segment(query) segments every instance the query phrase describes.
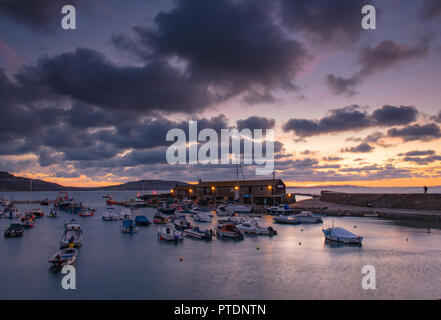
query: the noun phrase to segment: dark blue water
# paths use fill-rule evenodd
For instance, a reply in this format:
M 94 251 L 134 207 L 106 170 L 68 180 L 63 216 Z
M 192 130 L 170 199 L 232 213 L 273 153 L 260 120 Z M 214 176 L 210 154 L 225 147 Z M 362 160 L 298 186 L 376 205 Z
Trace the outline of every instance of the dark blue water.
M 37 228 L 26 230 L 23 238 L 11 239 L 0 238 L 0 299 L 252 299 L 441 299 L 441 230 L 424 224 L 404 223 L 368 218 L 324 218 L 324 227 L 333 223 L 365 237 L 363 247 L 332 247 L 325 244 L 321 231 L 322 225 L 274 225 L 280 234 L 272 238 L 260 236 L 247 236 L 244 241 L 216 240 L 205 242 L 186 238 L 180 243 L 166 243 L 155 239 L 158 226 L 142 227 L 136 235 L 121 234 L 118 222 L 102 222 L 101 215 L 105 206 L 102 192 L 76 192 L 71 195 L 98 209 L 98 213 L 92 218 L 74 217 L 82 224 L 84 231 L 84 243 L 76 264 L 77 290 L 63 290 L 60 282 L 64 275 L 50 272 L 47 260 L 57 251 L 64 224 L 71 216 L 65 213 L 58 219 L 44 218 L 37 220 Z M 364 290 L 361 285 L 363 265 L 374 265 L 376 272 L 376 290 Z M 32 199 L 54 198 L 56 193 L 42 193 L 34 192 L 30 195 L 26 193 L 4 193 L 0 196 L 17 199 Z M 132 192 L 112 193 L 119 200 L 137 196 Z M 11 220 L 0 218 L 0 228 L 3 232 Z M 150 207 L 140 211 L 151 218 L 156 211 Z M 272 224 L 270 216 L 263 216 L 260 223 L 266 225 Z M 33 207 L 22 205 L 22 209 Z M 48 207 L 43 207 L 47 214 Z

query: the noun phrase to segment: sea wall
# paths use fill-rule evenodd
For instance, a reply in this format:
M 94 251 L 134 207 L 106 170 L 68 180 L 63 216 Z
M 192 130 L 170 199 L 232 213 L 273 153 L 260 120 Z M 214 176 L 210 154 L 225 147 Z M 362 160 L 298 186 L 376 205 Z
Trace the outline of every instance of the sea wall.
M 363 207 L 382 208 L 416 209 L 419 210 L 432 210 L 437 211 L 441 210 L 441 194 L 386 194 L 358 193 L 346 193 L 327 191 L 322 191 L 321 193 L 320 200 L 323 201 L 333 203 Z

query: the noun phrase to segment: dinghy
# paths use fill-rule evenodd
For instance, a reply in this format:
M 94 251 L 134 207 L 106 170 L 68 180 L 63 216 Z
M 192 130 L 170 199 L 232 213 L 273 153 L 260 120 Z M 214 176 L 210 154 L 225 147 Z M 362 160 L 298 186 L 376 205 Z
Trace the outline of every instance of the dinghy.
M 186 229 L 190 229 L 194 227 L 193 226 L 192 223 L 188 221 L 184 218 L 185 219 L 176 219 L 173 223 L 176 229 L 181 231 Z
M 48 261 L 48 262 L 52 264 L 51 268 L 53 268 L 60 269 L 66 265 L 71 265 L 76 261 L 78 254 L 78 250 L 74 248 L 65 248 L 67 249 L 62 249 L 56 252 Z
M 361 245 L 362 243 L 363 237 L 357 235 L 352 233 L 345 229 L 340 227 L 330 227 L 332 228 L 322 229 L 322 231 L 324 234 L 327 241 L 337 242 L 339 243 L 348 244 Z
M 312 214 L 312 212 L 308 211 L 302 211 L 301 213 L 294 216 L 297 221 L 304 224 L 312 223 L 313 224 L 323 223 L 323 220 L 319 217 Z
M 56 218 L 60 217 L 61 213 L 61 211 L 56 207 L 52 205 L 51 204 L 50 210 L 50 214 L 49 212 L 48 217 L 52 218 Z
M 117 221 L 119 219 L 118 215 L 113 212 L 114 208 L 110 207 L 106 209 L 106 210 L 102 216 L 102 220 L 105 221 Z
M 151 222 L 146 216 L 142 215 L 139 215 L 135 217 L 135 224 L 138 226 L 148 226 L 152 223 Z
M 62 238 L 60 242 L 60 248 L 75 247 L 81 247 L 83 242 L 83 234 L 82 229 L 79 223 L 77 223 L 73 218 L 71 221 L 65 224 L 65 230 L 63 234 Z
M 271 226 L 269 227 L 262 227 L 258 224 L 257 219 L 254 218 L 249 221 L 244 222 L 236 226 L 241 231 L 245 233 L 251 234 L 262 235 L 268 235 L 270 236 L 277 235 L 277 231 L 272 228 Z
M 222 237 L 235 239 L 236 240 L 243 240 L 244 238 L 244 234 L 237 227 L 234 223 L 228 223 L 224 224 L 218 224 L 216 228 L 216 234 L 218 238 L 222 238 Z
M 12 223 L 5 231 L 4 236 L 7 238 L 11 238 L 22 237 L 24 233 L 24 227 L 19 223 Z
M 194 226 L 194 227 L 190 229 L 186 229 L 183 231 L 184 235 L 188 236 L 189 237 L 204 240 L 212 240 L 213 236 L 213 230 L 209 229 L 202 230 L 198 227 L 200 226 Z
M 280 224 L 288 224 L 297 225 L 301 223 L 295 218 L 297 217 L 289 216 L 277 216 L 273 218 L 273 221 Z
M 124 219 L 121 223 L 121 224 L 120 228 L 121 232 L 126 233 L 133 234 L 137 232 L 138 230 L 136 226 L 134 221 L 130 219 Z
M 172 224 L 168 224 L 158 229 L 157 236 L 159 240 L 176 241 L 183 240 L 183 238 L 182 233 L 177 231 Z
M 120 213 L 119 216 L 120 220 L 126 220 L 134 218 L 132 216 L 132 212 L 130 208 L 123 208 Z

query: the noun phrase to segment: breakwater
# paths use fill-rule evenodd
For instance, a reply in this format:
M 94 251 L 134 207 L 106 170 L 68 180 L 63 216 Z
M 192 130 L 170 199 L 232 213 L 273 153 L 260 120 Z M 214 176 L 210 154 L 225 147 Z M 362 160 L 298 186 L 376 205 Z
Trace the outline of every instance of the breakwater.
M 321 191 L 320 200 L 322 201 L 339 204 L 355 206 L 359 207 L 380 208 L 412 209 L 415 210 L 434 210 L 436 211 L 441 210 L 441 194 L 410 194 L 386 193 L 382 194 L 364 193 L 347 193 L 327 191 Z

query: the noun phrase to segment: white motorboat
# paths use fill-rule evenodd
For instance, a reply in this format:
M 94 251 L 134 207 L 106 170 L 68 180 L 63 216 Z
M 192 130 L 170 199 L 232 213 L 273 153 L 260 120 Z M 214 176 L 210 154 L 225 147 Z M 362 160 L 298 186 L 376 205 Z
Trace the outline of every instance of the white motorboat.
M 308 211 L 302 211 L 301 213 L 294 216 L 296 220 L 300 222 L 301 223 L 306 224 L 310 223 L 314 224 L 323 223 L 323 220 L 319 217 L 312 214 L 312 212 Z
M 121 223 L 120 228 L 121 232 L 126 233 L 133 234 L 137 232 L 138 230 L 134 221 L 135 220 L 128 219 L 124 219 Z
M 198 239 L 207 240 L 212 240 L 213 236 L 213 230 L 209 229 L 202 230 L 198 227 L 200 226 L 194 226 L 194 227 L 190 229 L 186 229 L 183 231 L 186 236 Z
M 193 215 L 193 219 L 195 222 L 199 222 L 210 223 L 212 222 L 212 218 L 208 213 L 202 212 L 201 213 L 195 214 Z
M 176 241 L 183 240 L 183 236 L 181 232 L 177 231 L 172 224 L 168 224 L 158 229 L 157 236 L 159 240 Z
M 271 208 L 266 208 L 267 212 L 268 213 L 274 215 L 288 215 L 293 214 L 293 209 L 288 206 L 290 205 L 286 204 L 282 204 L 278 206 L 269 207 Z
M 219 206 L 218 206 L 216 210 L 217 216 L 230 216 L 234 215 L 234 213 L 230 211 L 227 211 L 226 207 L 223 205 Z
M 184 218 L 185 219 L 175 219 L 173 223 L 174 227 L 178 230 L 182 230 L 189 229 L 193 228 L 193 224 L 192 223 L 188 221 Z
M 211 217 L 213 217 L 213 213 L 211 209 L 205 208 L 194 207 L 190 210 L 190 214 L 196 215 L 197 214 L 202 214 L 200 213 L 207 215 Z
M 363 237 L 357 235 L 352 233 L 345 229 L 340 227 L 332 227 L 325 229 L 321 229 L 324 234 L 327 241 L 337 242 L 339 243 L 348 244 L 361 245 L 362 243 Z
M 22 214 L 21 213 L 16 207 L 7 207 L 4 212 L 4 217 L 7 218 L 12 219 L 16 219 L 20 218 Z
M 240 205 L 235 204 L 231 203 L 229 203 L 225 205 L 225 211 L 233 213 L 249 213 L 251 212 L 253 208 L 252 206 Z
M 4 206 L 6 207 L 10 205 L 10 201 L 6 199 L 0 198 L 0 206 Z
M 61 268 L 66 265 L 72 265 L 76 260 L 78 256 L 78 250 L 75 248 L 66 248 L 60 250 L 53 255 L 53 256 L 47 261 L 52 264 L 52 268 Z
M 72 219 L 71 221 L 65 224 L 65 230 L 63 234 L 62 238 L 60 242 L 60 248 L 73 247 L 81 247 L 83 242 L 83 234 L 82 229 L 79 223 Z
M 61 215 L 61 211 L 57 208 L 52 205 L 51 204 L 50 210 L 50 214 L 49 212 L 48 217 L 55 218 L 57 218 Z
M 123 208 L 120 213 L 119 215 L 119 219 L 121 220 L 128 219 L 133 219 L 133 217 L 132 210 L 129 208 Z
M 119 219 L 118 215 L 113 212 L 114 209 L 110 207 L 109 208 L 108 207 L 104 213 L 103 212 L 102 219 L 104 221 L 117 221 Z
M 272 228 L 271 226 L 269 227 L 261 227 L 258 223 L 256 218 L 254 218 L 250 220 L 237 225 L 237 228 L 241 231 L 245 233 L 251 234 L 262 235 L 267 235 L 272 236 L 277 234 L 277 231 Z
M 280 215 L 282 216 L 277 216 L 273 218 L 273 221 L 280 224 L 291 224 L 296 225 L 301 223 L 295 218 L 297 217 L 290 216 L 286 216 Z

